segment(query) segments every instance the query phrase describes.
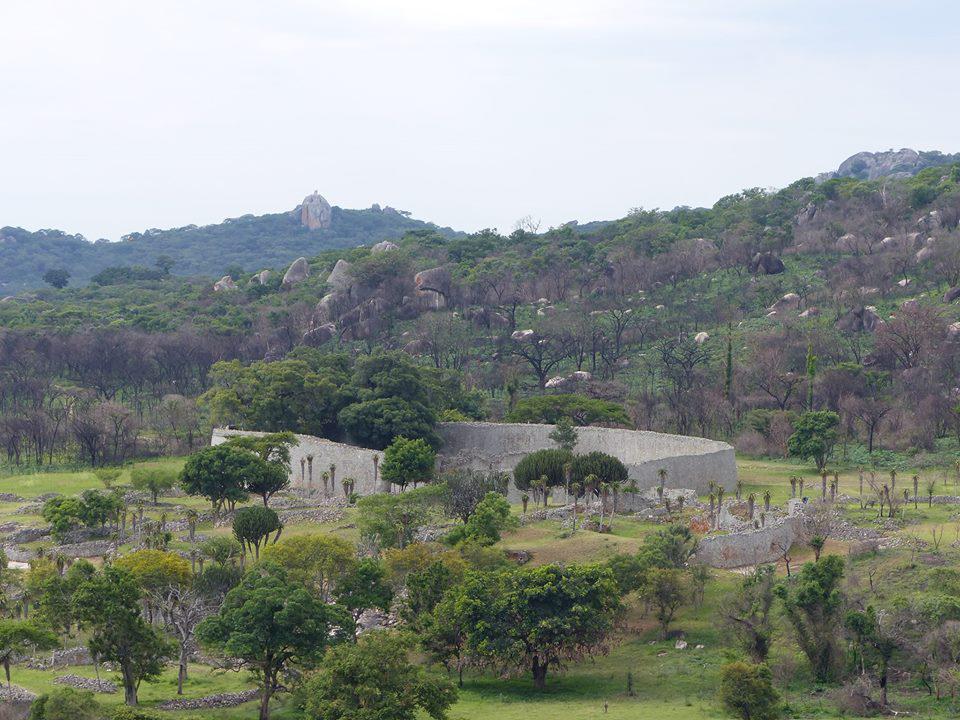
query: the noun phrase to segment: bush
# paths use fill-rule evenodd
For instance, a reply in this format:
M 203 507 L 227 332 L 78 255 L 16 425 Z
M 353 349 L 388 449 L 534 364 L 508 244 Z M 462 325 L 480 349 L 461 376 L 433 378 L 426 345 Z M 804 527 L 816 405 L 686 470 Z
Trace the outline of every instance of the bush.
M 92 692 L 67 687 L 56 689 L 47 694 L 40 695 L 31 705 L 29 720 L 98 720 L 101 716 L 100 706 L 96 701 Z
M 600 483 L 624 483 L 627 479 L 628 471 L 621 461 L 616 457 L 597 451 L 582 455 L 575 456 L 571 463 L 571 481 L 583 484 L 587 476 L 592 475 L 596 476 Z
M 729 712 L 743 720 L 772 720 L 781 716 L 780 698 L 773 686 L 770 670 L 765 664 L 755 665 L 743 662 L 734 662 L 722 666 L 719 694 L 720 701 Z
M 615 403 L 574 394 L 558 394 L 526 398 L 518 401 L 515 406 L 505 417 L 506 422 L 556 424 L 563 418 L 568 419 L 576 425 L 583 426 L 599 423 L 629 426 L 631 421 L 624 408 Z
M 573 454 L 565 450 L 555 449 L 546 449 L 533 452 L 522 459 L 514 469 L 514 477 L 517 488 L 521 490 L 528 490 L 543 476 L 547 476 L 547 484 L 552 487 L 565 485 L 565 466 L 573 461 Z
M 516 519 L 511 516 L 509 503 L 503 495 L 491 491 L 477 506 L 475 510 L 464 524 L 455 528 L 447 537 L 448 542 L 455 544 L 463 542 L 474 542 L 482 546 L 492 545 L 500 540 L 502 531 L 516 525 Z

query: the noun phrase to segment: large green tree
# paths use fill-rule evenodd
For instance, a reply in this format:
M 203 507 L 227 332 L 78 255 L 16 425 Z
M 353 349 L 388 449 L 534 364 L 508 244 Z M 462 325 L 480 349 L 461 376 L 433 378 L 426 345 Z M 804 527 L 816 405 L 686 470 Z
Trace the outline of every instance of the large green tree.
M 812 411 L 803 413 L 794 425 L 794 432 L 788 439 L 788 452 L 793 456 L 813 460 L 819 473 L 823 470 L 836 442 L 839 423 L 839 416 L 833 411 Z
M 451 621 L 468 630 L 468 644 L 471 653 L 504 670 L 530 670 L 536 688 L 545 689 L 548 670 L 561 668 L 566 662 L 580 660 L 606 648 L 621 607 L 618 586 L 611 571 L 606 567 L 573 565 L 565 567 L 550 565 L 492 573 L 472 573 L 453 591 L 459 595 Z
M 255 559 L 259 560 L 261 549 L 270 542 L 270 537 L 274 532 L 273 542 L 277 541 L 284 526 L 275 511 L 267 507 L 254 506 L 241 508 L 235 513 L 232 525 L 234 536 L 244 549 L 244 555 L 248 551 L 253 551 Z
M 380 470 L 381 476 L 383 480 L 404 488 L 411 483 L 415 484 L 423 482 L 427 482 L 432 479 L 436 460 L 436 452 L 427 442 L 420 438 L 410 439 L 401 436 L 395 438 L 385 450 Z
M 283 568 L 270 563 L 265 563 L 255 567 L 245 575 L 240 585 L 229 592 L 219 613 L 203 621 L 196 629 L 196 637 L 201 644 L 221 651 L 251 670 L 261 690 L 259 720 L 268 720 L 270 700 L 277 690 L 283 673 L 295 667 L 301 669 L 314 667 L 330 644 L 350 635 L 353 621 L 341 607 L 321 602 L 302 587 L 289 581 Z
M 444 677 L 425 671 L 409 661 L 409 640 L 394 632 L 383 631 L 365 635 L 354 645 L 335 647 L 328 651 L 320 670 L 305 683 L 300 695 L 305 718 L 312 720 L 413 720 L 424 715 L 439 720 L 446 718 L 448 708 L 456 701 L 457 693 L 451 682 Z
M 32 650 L 41 650 L 52 649 L 58 645 L 57 635 L 49 629 L 26 620 L 0 619 L 0 662 L 4 670 L 9 690 L 11 682 L 11 664 L 15 656 L 26 653 Z
M 840 586 L 844 570 L 844 561 L 840 556 L 828 555 L 814 562 L 805 564 L 799 573 L 778 585 L 776 591 L 783 603 L 787 618 L 794 630 L 798 645 L 807 657 L 816 680 L 825 682 L 833 679 L 838 669 L 841 651 L 839 640 L 842 623 L 843 596 Z
M 171 642 L 142 618 L 140 606 L 142 593 L 132 575 L 121 568 L 107 566 L 102 572 L 82 582 L 73 594 L 76 617 L 91 631 L 89 646 L 92 653 L 101 660 L 116 663 L 120 670 L 124 686 L 125 700 L 128 705 L 137 705 L 139 686 L 143 680 L 158 677 L 162 671 L 165 663 L 175 652 Z
M 188 458 L 180 475 L 180 482 L 189 494 L 202 496 L 210 500 L 216 514 L 228 503 L 232 504 L 246 500 L 248 496 L 247 486 L 258 478 L 265 469 L 266 462 L 250 451 L 226 444 L 201 449 Z

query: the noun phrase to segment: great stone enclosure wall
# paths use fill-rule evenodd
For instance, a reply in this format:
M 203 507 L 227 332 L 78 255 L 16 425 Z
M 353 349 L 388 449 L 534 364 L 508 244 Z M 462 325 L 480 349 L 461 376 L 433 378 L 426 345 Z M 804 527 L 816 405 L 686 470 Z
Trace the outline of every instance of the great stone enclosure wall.
M 725 443 L 701 438 L 631 430 L 580 426 L 575 453 L 602 451 L 618 458 L 627 466 L 628 474 L 642 490 L 659 484 L 659 469 L 667 470 L 665 485 L 672 488 L 689 488 L 705 495 L 712 480 L 730 491 L 736 485 L 737 471 L 733 447 Z M 440 468 L 464 467 L 510 472 L 524 456 L 536 450 L 555 447 L 549 436 L 555 426 L 542 424 L 516 424 L 473 422 L 440 423 L 437 430 L 442 441 L 439 456 Z M 390 485 L 380 480 L 379 465 L 382 452 L 306 435 L 297 435 L 298 444 L 291 449 L 291 483 L 295 488 L 323 489 L 323 473 L 335 466 L 334 479 L 336 490 L 340 492 L 342 480 L 348 477 L 355 479 L 355 491 L 361 495 L 390 491 Z M 235 435 L 260 435 L 249 431 L 218 428 L 213 431 L 211 444 L 216 445 Z M 509 494 L 512 500 L 518 500 L 519 492 L 511 482 Z

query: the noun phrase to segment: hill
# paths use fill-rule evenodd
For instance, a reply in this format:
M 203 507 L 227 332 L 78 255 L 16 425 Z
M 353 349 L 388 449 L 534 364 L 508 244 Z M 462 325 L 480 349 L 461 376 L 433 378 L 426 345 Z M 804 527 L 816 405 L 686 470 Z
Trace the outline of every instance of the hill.
M 312 256 L 330 248 L 346 248 L 398 237 L 409 231 L 430 230 L 452 238 L 457 232 L 411 218 L 408 213 L 377 205 L 359 210 L 330 206 L 320 195 L 312 194 L 292 211 L 257 216 L 247 215 L 206 226 L 191 225 L 167 230 L 151 229 L 126 235 L 119 242 L 89 241 L 80 235 L 72 235 L 56 230 L 29 231 L 11 227 L 0 228 L 0 295 L 43 286 L 43 274 L 50 269 L 68 269 L 72 285 L 84 284 L 104 268 L 141 266 L 152 268 L 163 255 L 172 262 L 170 272 L 183 276 L 220 276 L 233 266 L 251 272 L 285 264 L 300 256 Z

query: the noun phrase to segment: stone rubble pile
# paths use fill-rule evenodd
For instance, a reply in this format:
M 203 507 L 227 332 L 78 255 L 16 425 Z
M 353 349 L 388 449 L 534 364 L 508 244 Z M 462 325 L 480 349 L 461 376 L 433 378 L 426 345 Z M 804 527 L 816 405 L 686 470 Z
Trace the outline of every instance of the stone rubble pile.
M 112 682 L 105 680 L 98 680 L 71 674 L 56 677 L 53 682 L 57 684 L 70 686 L 78 689 L 107 694 L 115 694 L 118 690 L 117 686 Z
M 253 689 L 236 693 L 222 693 L 194 699 L 177 699 L 160 703 L 156 707 L 161 710 L 196 710 L 234 707 L 259 698 L 259 690 Z

